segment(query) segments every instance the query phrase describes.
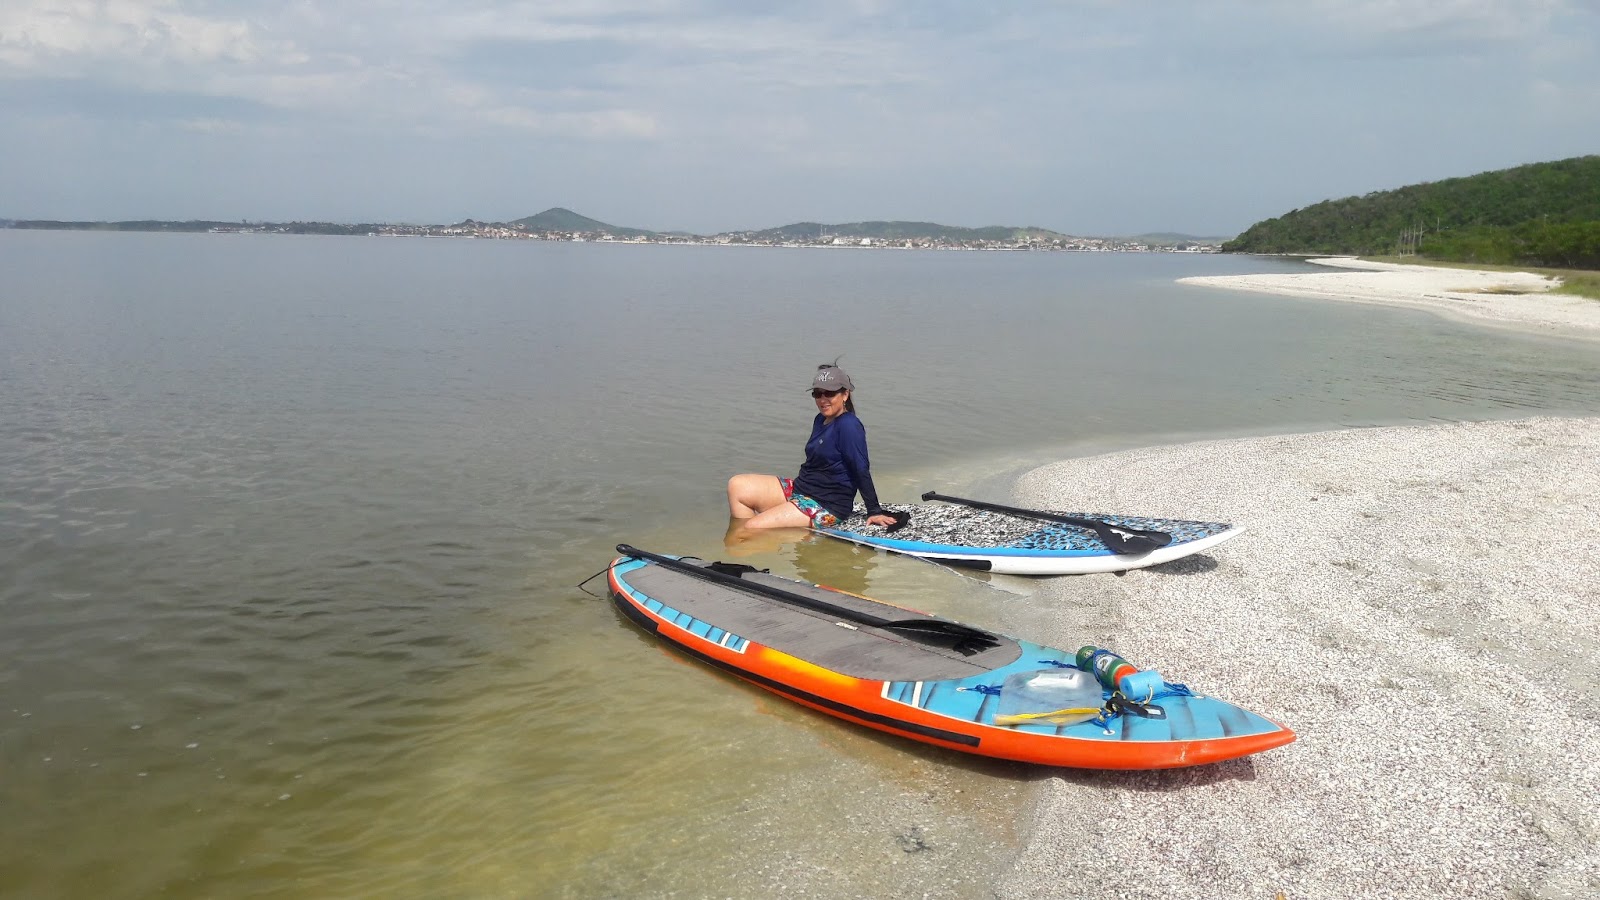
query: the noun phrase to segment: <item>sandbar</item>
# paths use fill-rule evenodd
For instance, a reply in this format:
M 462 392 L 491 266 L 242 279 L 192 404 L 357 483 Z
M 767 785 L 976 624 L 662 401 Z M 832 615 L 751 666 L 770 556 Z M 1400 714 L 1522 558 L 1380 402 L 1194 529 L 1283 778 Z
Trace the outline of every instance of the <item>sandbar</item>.
M 1307 260 L 1341 271 L 1184 277 L 1178 283 L 1271 294 L 1417 308 L 1476 323 L 1553 336 L 1600 340 L 1600 300 L 1547 292 L 1559 283 L 1551 277 L 1525 272 L 1502 272 L 1376 262 L 1340 257 Z

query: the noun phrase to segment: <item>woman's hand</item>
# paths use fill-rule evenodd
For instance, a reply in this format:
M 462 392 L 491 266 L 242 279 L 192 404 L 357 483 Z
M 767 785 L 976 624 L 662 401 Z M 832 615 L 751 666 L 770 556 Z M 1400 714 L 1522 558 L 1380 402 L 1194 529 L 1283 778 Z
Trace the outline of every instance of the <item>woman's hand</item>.
M 896 520 L 894 517 L 888 514 L 880 513 L 868 517 L 866 521 L 868 525 L 886 526 L 894 524 Z

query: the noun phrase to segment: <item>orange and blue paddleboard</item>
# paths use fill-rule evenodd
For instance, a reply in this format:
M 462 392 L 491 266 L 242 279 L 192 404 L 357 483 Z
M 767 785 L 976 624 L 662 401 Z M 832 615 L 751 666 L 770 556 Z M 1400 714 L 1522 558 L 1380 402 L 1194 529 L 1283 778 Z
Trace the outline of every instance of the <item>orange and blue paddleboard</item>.
M 1079 654 L 997 634 L 832 589 L 758 572 L 749 567 L 652 554 L 623 544 L 608 571 L 609 593 L 616 606 L 638 626 L 695 658 L 795 702 L 852 723 L 929 744 L 978 755 L 1053 766 L 1101 769 L 1156 769 L 1198 765 L 1250 755 L 1290 743 L 1296 736 L 1287 727 L 1235 705 L 1165 682 L 1155 672 L 1136 672 L 1117 656 L 1097 655 L 1118 664 L 1109 687 L 1096 680 L 1093 663 L 1079 668 Z

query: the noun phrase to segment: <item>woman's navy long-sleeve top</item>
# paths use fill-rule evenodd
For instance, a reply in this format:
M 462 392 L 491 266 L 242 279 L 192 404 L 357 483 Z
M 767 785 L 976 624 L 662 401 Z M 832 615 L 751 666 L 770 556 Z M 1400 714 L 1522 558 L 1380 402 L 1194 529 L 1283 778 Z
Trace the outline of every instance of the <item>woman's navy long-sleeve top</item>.
M 806 444 L 806 459 L 793 483 L 795 491 L 811 497 L 842 521 L 852 513 L 855 494 L 859 492 L 870 516 L 881 511 L 871 475 L 864 426 L 855 413 L 847 411 L 836 417 L 832 423 L 826 423 L 822 414 L 816 415 L 811 435 Z

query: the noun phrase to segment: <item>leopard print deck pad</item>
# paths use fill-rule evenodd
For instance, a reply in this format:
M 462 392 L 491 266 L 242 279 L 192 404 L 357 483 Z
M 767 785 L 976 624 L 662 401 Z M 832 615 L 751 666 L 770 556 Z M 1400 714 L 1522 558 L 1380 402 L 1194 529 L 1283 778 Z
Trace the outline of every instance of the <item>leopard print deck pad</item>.
M 889 535 L 883 527 L 867 525 L 865 509 L 857 508 L 851 517 L 838 525 L 838 529 L 872 537 L 974 548 L 1007 548 L 1049 550 L 1103 550 L 1107 549 L 1092 530 L 1069 525 L 1047 523 L 1035 519 L 955 505 L 929 504 L 886 506 L 885 510 L 910 512 L 910 520 L 906 526 Z M 1174 545 L 1200 539 L 1227 530 L 1231 524 L 1063 511 L 1056 514 L 1080 518 L 1091 518 L 1114 525 L 1165 532 L 1172 535 Z

